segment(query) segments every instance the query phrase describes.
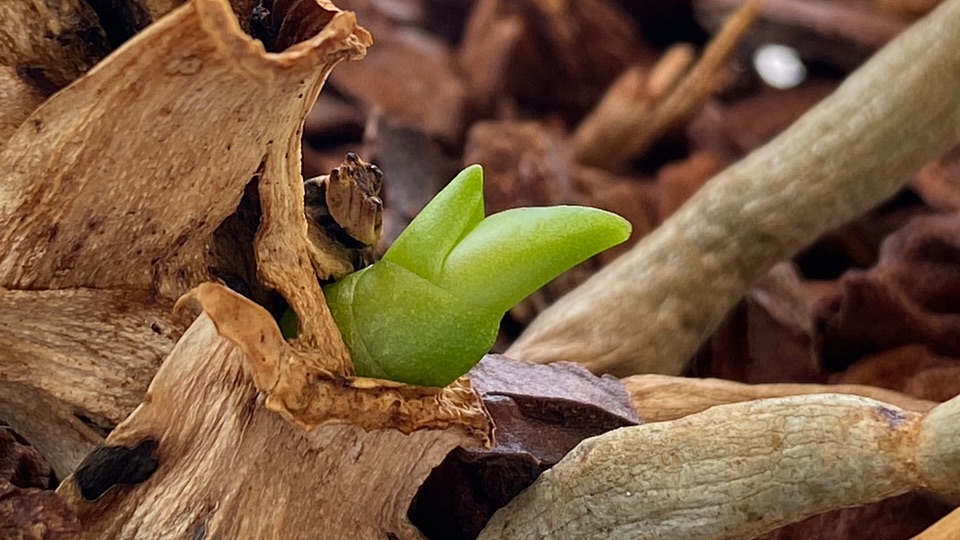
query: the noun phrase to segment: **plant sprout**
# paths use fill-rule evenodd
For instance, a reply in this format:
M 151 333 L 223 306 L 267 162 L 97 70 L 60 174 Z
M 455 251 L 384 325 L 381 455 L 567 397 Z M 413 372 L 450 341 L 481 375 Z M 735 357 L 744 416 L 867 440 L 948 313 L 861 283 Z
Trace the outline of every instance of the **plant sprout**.
M 501 319 L 507 310 L 566 270 L 596 254 L 628 239 L 631 229 L 629 222 L 617 215 L 594 208 L 567 206 L 511 209 L 484 218 L 482 168 L 476 165 L 466 168 L 421 211 L 378 262 L 324 287 L 327 303 L 349 349 L 358 375 L 426 386 L 445 386 L 471 369 L 494 344 Z M 289 311 L 281 321 L 285 335 L 295 335 L 296 320 Z

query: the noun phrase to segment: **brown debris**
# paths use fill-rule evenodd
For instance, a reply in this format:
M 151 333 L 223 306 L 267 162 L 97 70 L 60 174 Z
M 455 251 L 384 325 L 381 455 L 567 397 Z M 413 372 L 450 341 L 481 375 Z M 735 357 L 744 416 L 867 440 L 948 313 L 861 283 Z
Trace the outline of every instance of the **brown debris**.
M 446 45 L 422 31 L 409 29 L 377 33 L 377 42 L 363 61 L 342 66 L 331 74 L 330 83 L 341 92 L 362 103 L 368 113 L 378 112 L 393 121 L 416 127 L 429 135 L 449 143 L 461 141 L 466 126 L 467 90 L 466 84 L 459 75 L 453 53 Z
M 883 243 L 878 264 L 868 271 L 850 271 L 840 279 L 838 292 L 821 303 L 818 316 L 822 337 L 822 355 L 829 368 L 841 369 L 863 355 L 913 343 L 925 344 L 935 354 L 960 357 L 960 335 L 957 330 L 960 319 L 960 288 L 956 279 L 955 261 L 960 259 L 960 217 L 953 215 L 918 217 Z
M 855 508 L 839 509 L 815 516 L 759 537 L 755 540 L 786 540 L 835 539 L 905 540 L 920 532 L 929 524 L 945 515 L 953 506 L 932 496 L 919 493 L 908 493 L 879 502 Z
M 606 0 L 574 0 L 559 2 L 540 0 L 481 0 L 474 8 L 468 21 L 459 55 L 459 64 L 468 82 L 472 100 L 480 111 L 494 111 L 507 99 L 536 110 L 559 110 L 569 117 L 578 118 L 589 109 L 605 88 L 624 68 L 649 55 L 642 47 L 632 19 L 614 2 Z
M 42 91 L 24 81 L 13 67 L 0 65 L 0 99 L 4 105 L 0 110 L 0 150 L 20 125 L 29 115 L 36 108 L 47 98 L 46 94 Z
M 862 357 L 845 370 L 831 378 L 832 383 L 864 384 L 903 392 L 918 398 L 936 401 L 944 401 L 960 394 L 960 381 L 954 376 L 960 372 L 960 359 L 934 355 L 926 346 L 914 344 L 894 348 Z
M 0 537 L 27 540 L 81 540 L 87 537 L 78 519 L 59 496 L 54 491 L 31 488 L 27 489 L 15 487 L 11 484 L 0 484 Z
M 574 155 L 579 162 L 618 171 L 626 168 L 632 160 L 643 155 L 659 138 L 688 119 L 715 93 L 727 82 L 727 76 L 724 72 L 727 62 L 737 45 L 756 17 L 763 0 L 750 0 L 728 21 L 703 52 L 699 61 L 688 69 L 691 53 L 685 48 L 676 48 L 666 54 L 656 68 L 641 82 L 642 74 L 629 71 L 608 90 L 607 94 L 594 111 L 578 128 L 574 138 Z
M 51 468 L 38 451 L 8 426 L 0 425 L 0 484 L 8 483 L 20 488 L 37 488 L 44 489 L 49 488 L 54 481 Z
M 657 221 L 662 222 L 672 214 L 684 203 L 698 191 L 703 184 L 720 171 L 728 164 L 726 159 L 715 153 L 707 150 L 694 153 L 681 162 L 668 164 L 660 168 L 656 181 L 658 190 Z
M 768 0 L 760 11 L 757 23 L 749 41 L 754 45 L 765 43 L 781 43 L 795 48 L 802 58 L 826 63 L 844 71 L 853 70 L 907 27 L 911 21 L 877 7 L 875 2 L 846 2 L 842 0 Z M 693 5 L 699 21 L 708 29 L 719 28 L 725 16 L 741 5 L 741 0 L 696 0 Z
M 927 205 L 936 210 L 943 212 L 954 212 L 960 210 L 960 147 L 957 147 L 939 159 L 929 164 L 919 171 L 911 184 L 912 189 L 920 196 Z

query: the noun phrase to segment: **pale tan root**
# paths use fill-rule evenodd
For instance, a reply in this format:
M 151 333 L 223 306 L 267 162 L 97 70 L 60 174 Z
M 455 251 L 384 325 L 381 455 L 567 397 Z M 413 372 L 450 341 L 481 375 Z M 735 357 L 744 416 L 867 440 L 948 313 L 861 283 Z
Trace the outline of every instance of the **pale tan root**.
M 960 412 L 960 397 L 940 405 L 924 416 L 866 398 L 834 394 L 823 394 L 759 400 L 715 407 L 677 420 L 620 429 L 585 441 L 493 517 L 480 538 L 626 538 L 670 540 L 745 539 L 825 511 L 869 503 L 917 489 L 927 489 L 949 498 L 957 498 L 960 477 L 957 417 Z
M 623 376 L 640 373 L 677 374 L 750 286 L 773 266 L 811 243 L 816 237 L 856 217 L 895 193 L 913 172 L 960 141 L 960 44 L 960 0 L 950 0 L 898 37 L 844 82 L 839 89 L 778 137 L 712 179 L 674 215 L 632 249 L 539 315 L 507 352 L 510 356 L 536 362 L 579 361 L 595 372 Z
M 834 385 L 777 383 L 773 384 L 747 384 L 719 379 L 705 379 L 648 374 L 625 377 L 622 382 L 631 396 L 633 406 L 645 422 L 659 422 L 673 420 L 703 411 L 713 406 L 768 398 L 831 393 L 856 395 L 875 399 L 914 412 L 926 412 L 936 406 L 936 402 L 918 399 L 895 391 L 864 385 Z

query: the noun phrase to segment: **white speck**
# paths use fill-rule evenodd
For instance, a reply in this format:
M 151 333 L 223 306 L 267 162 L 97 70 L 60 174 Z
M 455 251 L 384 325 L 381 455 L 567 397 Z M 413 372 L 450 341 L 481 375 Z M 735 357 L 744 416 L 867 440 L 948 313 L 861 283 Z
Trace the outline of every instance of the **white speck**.
M 627 498 L 628 497 L 632 496 L 632 492 L 628 491 L 626 493 Z
M 788 89 L 799 85 L 806 78 L 806 69 L 796 50 L 787 46 L 776 44 L 766 44 L 757 48 L 753 56 L 754 68 L 766 84 L 778 89 Z

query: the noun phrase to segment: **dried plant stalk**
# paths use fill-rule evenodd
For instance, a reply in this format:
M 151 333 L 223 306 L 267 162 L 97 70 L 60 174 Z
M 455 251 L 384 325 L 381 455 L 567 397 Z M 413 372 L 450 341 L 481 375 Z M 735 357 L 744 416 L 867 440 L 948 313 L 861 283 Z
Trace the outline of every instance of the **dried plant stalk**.
M 764 0 L 749 0 L 729 19 L 704 51 L 699 61 L 684 75 L 691 61 L 691 52 L 687 46 L 679 46 L 669 50 L 647 78 L 634 70 L 628 70 L 611 86 L 597 107 L 578 127 L 573 138 L 574 156 L 582 163 L 612 170 L 622 170 L 627 168 L 631 160 L 638 158 L 669 130 L 697 111 L 709 97 L 721 89 L 727 79 L 724 69 L 732 53 L 756 18 Z
M 831 393 L 857 395 L 888 403 L 912 412 L 926 412 L 933 408 L 937 403 L 912 397 L 895 391 L 863 385 L 785 384 L 747 384 L 719 379 L 702 379 L 648 374 L 625 377 L 622 382 L 631 396 L 633 406 L 646 423 L 672 420 L 700 412 L 714 406 L 768 398 Z
M 790 256 L 822 234 L 857 216 L 896 192 L 913 171 L 960 142 L 960 54 L 960 0 L 950 0 L 888 45 L 853 75 L 834 93 L 777 138 L 718 175 L 660 227 L 631 250 L 542 313 L 507 352 L 511 356 L 537 362 L 577 361 L 595 371 L 623 376 L 638 373 L 679 374 L 690 357 L 747 289 L 776 263 Z
M 957 466 L 960 455 L 956 426 L 960 408 L 960 397 L 940 405 L 923 416 L 866 398 L 829 394 L 760 400 L 720 406 L 678 420 L 619 429 L 585 441 L 492 518 L 480 538 L 624 538 L 693 539 L 752 538 L 767 531 L 828 510 L 869 503 L 917 489 L 927 489 L 952 499 L 960 495 Z
M 205 311 L 186 332 L 154 378 L 143 404 L 106 438 L 107 450 L 96 452 L 57 490 L 79 517 L 88 535 L 97 538 L 317 538 L 420 538 L 418 531 L 407 521 L 406 510 L 419 485 L 454 446 L 485 444 L 490 428 L 476 393 L 459 394 L 467 403 L 442 400 L 453 391 L 436 393 L 405 416 L 404 403 L 380 390 L 354 394 L 352 400 L 329 401 L 328 406 L 350 416 L 342 423 L 306 431 L 268 410 L 273 393 L 264 398 L 257 386 L 270 382 L 263 369 L 275 360 L 289 359 L 290 351 L 275 357 L 286 345 L 272 319 L 258 306 L 214 284 L 197 293 Z M 456 417 L 472 407 L 483 415 L 484 429 L 425 429 L 431 418 Z M 140 452 L 137 463 L 153 460 L 155 465 L 133 480 L 124 477 L 105 483 L 113 471 L 134 469 L 132 457 L 125 457 L 117 447 Z M 363 429 L 388 426 L 385 415 L 418 430 L 407 435 L 397 429 Z M 286 375 L 279 372 L 275 390 L 280 392 Z

